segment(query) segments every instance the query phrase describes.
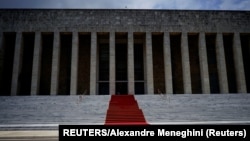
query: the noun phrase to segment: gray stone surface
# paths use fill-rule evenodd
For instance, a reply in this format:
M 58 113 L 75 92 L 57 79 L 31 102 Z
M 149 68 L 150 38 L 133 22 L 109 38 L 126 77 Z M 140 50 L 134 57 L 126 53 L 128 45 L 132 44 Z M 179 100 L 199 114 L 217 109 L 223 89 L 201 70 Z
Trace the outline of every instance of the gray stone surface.
M 200 74 L 202 79 L 201 80 L 202 93 L 205 94 L 210 94 L 210 84 L 208 68 L 207 54 L 206 45 L 205 37 L 205 33 L 201 32 L 200 34 L 199 32 L 199 56 L 200 70 Z
M 22 131 L 0 131 L 0 141 L 57 141 L 60 139 L 58 138 L 59 132 L 56 130 L 24 130 Z
M 128 58 L 127 57 L 128 61 L 128 66 L 127 64 L 128 70 L 128 92 L 129 94 L 133 94 L 135 93 L 135 89 L 134 82 L 135 82 L 134 77 L 134 36 L 132 32 L 128 32 Z
M 135 96 L 138 101 L 139 105 L 143 111 L 146 118 L 149 123 L 160 123 L 191 122 L 189 123 L 196 122 L 202 122 L 206 123 L 212 122 L 216 123 L 217 121 L 232 122 L 243 122 L 247 121 L 249 124 L 250 118 L 250 94 L 213 94 L 209 95 L 205 94 L 199 95 L 201 94 L 181 94 L 179 95 L 162 95 L 154 96 L 156 95 L 148 96 Z
M 109 44 L 110 42 L 109 49 L 109 92 L 110 94 L 114 94 L 116 93 L 115 89 L 116 77 L 116 58 L 115 60 L 116 56 L 115 54 L 116 52 L 115 45 L 116 47 L 115 43 L 116 45 L 115 36 L 116 36 L 114 32 L 110 32 L 110 37 L 109 41 L 110 39 Z
M 43 129 L 46 128 L 57 128 L 57 124 L 99 124 L 103 125 L 105 122 L 106 114 L 110 98 L 110 95 L 103 96 L 101 95 L 88 95 L 80 99 L 79 96 L 24 96 L 0 97 L 0 129 L 13 128 Z M 139 105 L 143 112 L 148 123 L 153 124 L 164 124 L 209 123 L 230 123 L 228 124 L 237 123 L 250 124 L 250 94 L 213 94 L 209 95 L 205 94 L 186 94 L 174 95 L 170 95 L 135 95 Z
M 97 36 L 96 32 L 91 32 L 91 44 L 90 59 L 90 95 L 92 95 L 96 94 L 96 82 L 97 78 L 96 74 L 97 70 Z
M 72 95 L 76 95 L 77 93 L 77 81 L 78 75 L 77 77 L 78 71 L 78 62 L 79 46 L 79 40 L 78 33 L 77 32 L 73 32 L 72 41 L 72 48 L 71 63 L 71 74 L 70 89 L 70 94 Z
M 0 125 L 21 124 L 62 124 L 87 123 L 91 124 L 104 123 L 106 113 L 108 106 L 109 96 L 102 96 L 85 96 L 81 99 L 77 96 L 27 96 L 5 97 L 0 97 Z
M 240 37 L 239 33 L 235 32 L 237 33 L 234 33 L 233 44 L 233 48 L 234 56 L 233 54 L 234 60 L 234 64 L 236 69 L 235 70 L 237 86 L 238 90 L 237 92 L 240 93 L 245 93 L 247 92 L 246 83 L 245 73 L 243 61 L 243 57 L 241 48 L 242 46 L 241 47 Z
M 52 63 L 51 80 L 51 86 L 50 91 L 51 95 L 55 95 L 58 93 L 58 89 L 59 81 L 58 83 L 59 77 L 58 79 L 59 75 L 59 71 L 60 57 L 60 42 L 59 44 L 60 40 L 60 33 L 58 32 L 54 32 L 53 46 Z
M 149 94 L 153 94 L 154 92 L 154 86 L 153 69 L 153 61 L 152 44 L 152 36 L 150 32 L 146 32 L 146 38 L 145 55 L 145 69 L 144 73 L 147 73 L 143 76 L 147 77 L 145 78 L 146 80 L 146 93 Z
M 181 34 L 181 53 L 182 65 L 183 81 L 184 93 L 187 94 L 192 94 L 191 77 L 190 67 L 189 52 L 188 45 L 188 41 L 187 32 L 186 34 L 185 32 Z
M 21 63 L 21 52 L 22 48 L 21 44 L 22 40 L 22 33 L 20 32 L 18 32 L 16 36 L 15 46 L 14 57 L 13 67 L 11 87 L 11 95 L 17 95 L 18 88 L 18 84 L 19 74 L 21 67 L 20 69 Z
M 40 76 L 41 60 L 42 45 L 41 42 L 41 34 L 40 32 L 36 32 L 35 35 L 35 43 L 34 48 L 33 63 L 32 70 L 31 87 L 31 95 L 36 95 L 38 93 L 39 89 Z
M 71 30 L 86 31 L 110 32 L 112 31 L 121 32 L 128 31 L 143 32 L 147 31 L 156 32 L 160 31 L 177 32 L 185 31 L 198 32 L 202 31 L 215 32 L 231 32 L 235 31 L 242 32 L 250 32 L 250 11 L 227 11 L 201 10 L 151 10 L 121 9 L 13 9 L 2 9 L 0 12 L 0 30 L 5 31 L 16 31 L 20 30 L 27 31 L 43 31 L 43 32 L 56 30 L 61 31 L 73 31 Z
M 216 56 L 217 64 L 218 74 L 219 84 L 220 92 L 223 93 L 229 93 L 228 83 L 227 72 L 226 66 L 225 53 L 223 45 L 224 44 L 223 41 L 223 37 L 222 33 L 217 33 L 216 38 Z

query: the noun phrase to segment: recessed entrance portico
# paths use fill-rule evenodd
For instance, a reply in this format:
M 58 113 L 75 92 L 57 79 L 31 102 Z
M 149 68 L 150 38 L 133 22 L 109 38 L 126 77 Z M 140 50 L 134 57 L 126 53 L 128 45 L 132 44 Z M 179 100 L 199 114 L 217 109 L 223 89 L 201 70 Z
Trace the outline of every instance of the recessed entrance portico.
M 84 9 L 64 10 L 2 9 L 0 15 L 4 21 L 0 23 L 0 95 L 75 95 L 79 94 L 100 95 L 127 94 L 156 94 L 160 93 L 173 94 L 197 94 L 202 93 L 206 94 L 225 93 L 250 93 L 249 65 L 250 31 L 249 24 L 244 21 L 249 21 L 249 11 L 198 11 L 188 10 L 184 11 L 166 10 L 150 10 Z M 41 23 L 40 19 L 46 19 Z M 208 16 L 211 20 L 207 21 Z

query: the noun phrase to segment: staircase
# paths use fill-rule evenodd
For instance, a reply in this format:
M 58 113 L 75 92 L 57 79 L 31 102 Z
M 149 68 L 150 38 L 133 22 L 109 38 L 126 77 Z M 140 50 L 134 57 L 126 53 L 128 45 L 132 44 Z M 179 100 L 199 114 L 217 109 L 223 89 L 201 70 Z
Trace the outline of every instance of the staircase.
M 134 97 L 134 95 L 112 95 L 109 103 L 109 107 L 107 111 L 105 123 L 105 125 L 147 125 L 147 123 L 144 116 L 142 111 L 139 107 L 137 102 Z

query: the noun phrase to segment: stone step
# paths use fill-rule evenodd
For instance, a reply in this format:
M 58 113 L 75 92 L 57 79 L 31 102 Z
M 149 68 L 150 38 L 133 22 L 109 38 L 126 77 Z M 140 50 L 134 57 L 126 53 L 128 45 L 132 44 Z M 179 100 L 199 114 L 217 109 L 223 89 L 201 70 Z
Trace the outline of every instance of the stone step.
M 9 129 L 23 129 L 56 128 L 56 125 L 63 124 L 104 124 L 111 97 L 110 95 L 86 95 L 81 98 L 78 96 L 0 96 L 0 130 Z M 170 94 L 168 95 L 135 95 L 134 98 L 137 102 L 138 106 L 142 110 L 147 123 L 152 124 L 158 124 L 162 123 L 169 124 L 213 124 L 211 123 L 220 124 L 250 124 L 250 94 L 184 94 L 180 95 L 176 94 Z

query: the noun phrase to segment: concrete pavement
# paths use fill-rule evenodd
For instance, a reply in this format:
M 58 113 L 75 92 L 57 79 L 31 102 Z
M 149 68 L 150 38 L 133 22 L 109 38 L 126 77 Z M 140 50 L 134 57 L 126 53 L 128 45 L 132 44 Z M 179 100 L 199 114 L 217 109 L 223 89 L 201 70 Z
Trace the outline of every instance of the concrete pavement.
M 56 130 L 22 130 L 16 131 L 16 130 L 14 131 L 0 131 L 0 141 L 32 141 L 58 141 L 58 131 Z

